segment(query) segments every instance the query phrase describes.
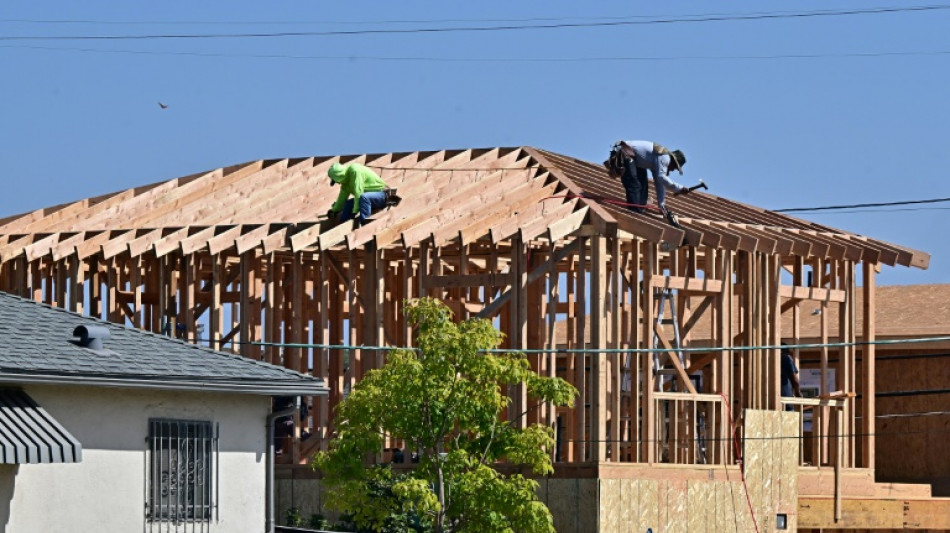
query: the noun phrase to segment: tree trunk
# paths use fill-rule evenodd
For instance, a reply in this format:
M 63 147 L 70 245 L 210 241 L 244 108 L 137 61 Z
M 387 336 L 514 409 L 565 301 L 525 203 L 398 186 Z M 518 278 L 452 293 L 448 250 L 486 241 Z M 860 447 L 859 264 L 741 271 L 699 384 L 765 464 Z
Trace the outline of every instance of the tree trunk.
M 444 533 L 444 524 L 446 509 L 444 482 L 442 462 L 442 448 L 441 444 L 436 448 L 435 461 L 436 461 L 437 485 L 436 489 L 440 508 L 436 518 L 435 533 Z

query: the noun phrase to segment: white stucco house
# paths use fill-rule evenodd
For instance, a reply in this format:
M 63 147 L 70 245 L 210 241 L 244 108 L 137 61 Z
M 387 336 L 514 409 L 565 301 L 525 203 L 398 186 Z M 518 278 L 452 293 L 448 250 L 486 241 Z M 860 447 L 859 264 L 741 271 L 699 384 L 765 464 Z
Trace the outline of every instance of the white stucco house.
M 326 387 L 321 379 L 234 355 L 218 352 L 159 335 L 122 327 L 0 292 L 0 532 L 264 532 L 273 513 L 268 484 L 272 447 L 268 432 L 273 397 L 326 395 Z

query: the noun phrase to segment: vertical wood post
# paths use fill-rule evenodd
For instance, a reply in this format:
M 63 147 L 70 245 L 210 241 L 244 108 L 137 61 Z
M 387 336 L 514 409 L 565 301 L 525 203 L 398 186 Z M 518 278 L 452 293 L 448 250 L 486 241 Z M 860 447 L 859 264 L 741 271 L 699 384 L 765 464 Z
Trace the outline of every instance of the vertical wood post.
M 876 410 L 875 400 L 876 388 L 876 348 L 874 344 L 876 337 L 876 320 L 874 311 L 876 307 L 876 277 L 875 265 L 865 260 L 862 266 L 864 299 L 862 312 L 864 328 L 862 340 L 866 343 L 862 351 L 862 362 L 863 370 L 861 395 L 862 399 L 862 420 L 861 429 L 864 436 L 864 441 L 862 449 L 861 467 L 875 469 L 875 436 L 876 426 L 875 422 Z
M 591 346 L 595 351 L 590 354 L 591 374 L 591 436 L 592 442 L 591 460 L 598 462 L 606 461 L 607 394 L 607 355 L 602 351 L 606 349 L 607 302 L 605 297 L 606 289 L 607 260 L 606 255 L 606 239 L 601 236 L 591 237 Z
M 641 392 L 642 429 L 641 434 L 642 462 L 651 464 L 656 462 L 656 413 L 654 397 L 656 382 L 653 366 L 653 353 L 643 353 L 641 357 Z M 643 259 L 643 278 L 641 286 L 642 332 L 640 345 L 644 348 L 651 348 L 654 335 L 653 329 L 655 320 L 653 288 L 653 280 L 656 270 L 657 244 L 650 242 L 644 242 Z

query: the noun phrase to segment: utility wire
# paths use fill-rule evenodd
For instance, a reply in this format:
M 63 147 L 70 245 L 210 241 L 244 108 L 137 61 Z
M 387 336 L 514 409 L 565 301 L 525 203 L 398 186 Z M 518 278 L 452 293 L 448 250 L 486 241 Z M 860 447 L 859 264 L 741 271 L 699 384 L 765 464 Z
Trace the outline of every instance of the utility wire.
M 0 36 L 2 41 L 103 40 L 107 41 L 122 40 L 212 39 L 310 37 L 365 35 L 424 34 L 468 32 L 487 32 L 581 28 L 621 27 L 689 23 L 786 19 L 895 13 L 902 12 L 929 12 L 950 9 L 950 4 L 896 7 L 793 12 L 789 13 L 764 13 L 744 15 L 713 15 L 694 17 L 682 17 L 658 18 L 647 20 L 630 20 L 536 24 L 517 24 L 456 27 L 428 27 L 397 29 L 373 29 L 318 31 L 254 32 L 242 33 L 202 33 L 123 35 Z
M 690 352 L 743 351 L 790 349 L 838 348 L 878 345 L 912 344 L 950 341 L 950 336 L 934 336 L 904 339 L 884 339 L 872 341 L 841 342 L 829 343 L 812 343 L 742 346 L 677 347 L 672 349 L 660 348 L 599 349 L 595 348 L 576 349 L 564 348 L 538 349 L 482 349 L 478 353 L 518 353 L 533 354 L 556 353 L 599 353 L 604 354 L 627 353 L 664 353 L 672 351 Z M 220 340 L 200 338 L 184 339 L 190 342 L 204 342 L 220 344 L 243 344 L 268 347 L 364 350 L 375 350 L 386 351 L 403 349 L 410 350 L 417 350 L 421 348 L 412 347 L 334 344 L 312 343 L 287 343 L 281 342 Z
M 0 23 L 49 24 L 90 24 L 113 25 L 229 25 L 235 26 L 248 25 L 301 25 L 324 24 L 342 25 L 409 24 L 454 23 L 488 23 L 545 22 L 573 20 L 612 20 L 653 19 L 657 16 L 641 15 L 626 15 L 622 16 L 593 16 L 557 17 L 498 18 L 416 19 L 378 20 L 357 21 L 351 20 L 305 20 L 239 21 L 205 20 L 177 21 L 173 20 L 135 21 L 122 21 L 95 19 L 0 19 Z M 775 14 L 796 12 L 788 10 L 773 10 L 743 13 L 731 13 L 725 12 L 701 13 L 683 16 L 695 17 Z M 814 10 L 814 12 L 824 12 L 836 10 Z
M 356 60 L 384 62 L 479 63 L 624 63 L 668 61 L 722 61 L 735 60 L 740 61 L 789 60 L 908 57 L 921 56 L 941 56 L 950 55 L 950 50 L 850 53 L 785 54 L 765 55 L 730 55 L 634 56 L 555 57 L 462 57 L 430 56 L 369 56 L 353 55 L 345 56 L 323 55 L 269 54 L 218 53 L 208 52 L 131 50 L 127 49 L 108 49 L 60 46 L 16 45 L 0 45 L 0 48 L 91 53 L 222 58 L 275 59 L 319 61 L 351 61 Z
M 778 209 L 772 210 L 776 212 L 785 212 L 820 211 L 876 207 L 893 206 L 950 202 L 950 198 L 935 198 L 931 199 L 893 202 L 870 203 L 839 205 L 812 207 L 803 207 Z

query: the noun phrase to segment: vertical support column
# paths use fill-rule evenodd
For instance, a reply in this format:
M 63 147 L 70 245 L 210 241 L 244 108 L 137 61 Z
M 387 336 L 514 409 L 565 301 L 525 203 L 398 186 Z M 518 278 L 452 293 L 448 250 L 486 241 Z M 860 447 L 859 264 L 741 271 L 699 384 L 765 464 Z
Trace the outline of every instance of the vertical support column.
M 651 464 L 656 462 L 656 413 L 654 397 L 656 382 L 653 366 L 653 359 L 652 354 L 646 353 L 641 356 L 641 395 L 642 427 L 641 431 L 642 461 Z M 653 289 L 653 279 L 656 271 L 657 251 L 657 244 L 650 242 L 643 242 L 643 275 L 641 291 L 642 326 L 641 343 L 642 348 L 651 348 L 654 334 L 653 330 L 655 319 Z
M 606 316 L 608 312 L 605 296 L 607 267 L 606 249 L 606 239 L 601 236 L 591 237 L 591 347 L 597 351 L 590 353 L 592 386 L 591 395 L 591 460 L 598 462 L 606 462 L 607 414 L 607 377 L 606 338 Z
M 768 313 L 770 325 L 768 343 L 775 346 L 781 345 L 782 336 L 782 321 L 780 288 L 781 284 L 781 257 L 777 255 L 766 256 L 769 267 L 769 292 Z M 770 408 L 776 410 L 782 410 L 781 397 L 781 350 L 777 348 L 770 351 L 770 373 L 769 380 L 771 392 L 770 399 Z
M 376 346 L 385 345 L 384 311 L 386 288 L 386 269 L 384 265 L 381 252 L 378 248 L 376 242 L 372 240 L 366 244 L 364 253 L 365 259 L 365 268 L 363 284 L 363 290 L 364 302 L 366 306 L 365 313 L 364 335 L 367 343 Z M 385 352 L 376 349 L 372 354 L 367 355 L 371 368 L 382 368 L 385 360 Z
M 183 286 L 181 290 L 181 304 L 183 309 L 185 329 L 185 337 L 194 343 L 198 343 L 197 327 L 195 313 L 196 297 L 197 293 L 196 286 L 200 282 L 196 274 L 199 267 L 199 259 L 196 254 L 182 255 L 181 267 L 184 271 L 181 277 L 183 281 Z
M 512 277 L 512 297 L 510 301 L 509 321 L 509 347 L 513 350 L 518 351 L 526 348 L 527 330 L 527 287 L 526 248 L 519 231 L 511 240 L 510 272 Z M 524 384 L 520 383 L 508 389 L 513 398 L 509 409 L 509 420 L 517 429 L 526 427 L 527 392 Z
M 820 316 L 820 342 L 822 346 L 820 350 L 820 376 L 819 395 L 826 395 L 830 392 L 827 386 L 827 382 L 829 355 L 829 350 L 827 346 L 829 336 L 828 327 L 828 303 L 822 300 Z M 813 431 L 820 434 L 823 438 L 817 439 L 815 452 L 817 456 L 816 465 L 821 466 L 828 460 L 828 427 L 830 411 L 828 407 L 815 407 L 815 420 L 813 420 Z M 814 265 L 814 277 L 817 287 L 822 287 L 826 284 L 825 262 L 820 259 L 816 259 Z
M 102 276 L 98 256 L 94 256 L 88 260 L 89 266 L 90 289 L 89 306 L 89 315 L 98 319 L 102 319 Z
M 621 348 L 621 336 L 623 293 L 623 271 L 620 238 L 614 237 L 609 240 L 609 259 L 611 268 L 609 289 L 607 299 L 607 307 L 610 332 L 607 346 L 615 350 Z M 608 436 L 610 457 L 612 461 L 617 462 L 621 461 L 620 450 L 621 403 L 622 383 L 623 378 L 622 367 L 623 353 L 613 353 L 608 358 L 609 373 L 610 377 L 608 395 L 610 400 L 608 417 L 610 425 L 610 430 Z
M 316 271 L 317 294 L 319 294 L 319 301 L 317 315 L 314 326 L 317 344 L 330 344 L 330 319 L 329 306 L 331 285 L 329 279 L 327 252 L 320 250 L 319 255 L 319 261 Z M 315 397 L 316 403 L 314 417 L 314 430 L 320 440 L 320 450 L 327 450 L 329 421 L 329 395 Z M 314 375 L 324 380 L 327 385 L 331 387 L 330 374 L 330 352 L 327 348 L 314 349 Z
M 56 294 L 56 306 L 65 309 L 68 307 L 68 285 L 67 281 L 69 271 L 66 257 L 55 262 L 51 257 L 51 263 L 53 266 L 55 274 Z
M 71 256 L 65 260 L 69 262 L 70 275 L 69 304 L 69 310 L 80 314 L 84 314 L 85 296 L 85 263 L 76 256 Z
M 240 255 L 240 304 L 239 311 L 240 315 L 239 322 L 239 348 L 242 356 L 256 358 L 257 350 L 249 343 L 253 340 L 251 336 L 253 316 L 251 302 L 255 290 L 254 249 Z
M 574 384 L 578 391 L 575 412 L 575 462 L 582 462 L 590 460 L 589 444 L 590 438 L 587 429 L 587 407 L 590 397 L 587 379 L 587 352 L 579 352 L 571 355 L 574 360 Z M 574 308 L 575 316 L 576 348 L 588 349 L 586 312 L 587 292 L 587 247 L 588 239 L 580 236 L 580 245 L 578 255 L 578 265 L 575 275 L 575 301 Z
M 124 323 L 119 306 L 118 298 L 120 279 L 120 267 L 115 256 L 108 260 L 108 287 L 107 316 L 109 321 L 115 323 Z
M 862 351 L 862 364 L 863 370 L 861 395 L 862 399 L 862 418 L 861 431 L 864 436 L 861 461 L 859 467 L 875 469 L 875 435 L 876 427 L 875 423 L 876 409 L 875 401 L 876 387 L 876 352 L 875 348 L 876 334 L 876 320 L 875 316 L 876 300 L 876 265 L 865 260 L 862 266 L 864 296 L 862 309 L 864 329 L 862 339 L 865 344 Z
M 420 298 L 428 296 L 428 277 L 430 272 L 429 255 L 429 242 L 424 240 L 425 241 L 420 242 L 420 263 L 418 275 L 418 294 Z M 492 247 L 493 251 L 497 248 L 493 242 Z
M 292 254 L 291 273 L 292 281 L 290 289 L 290 316 L 285 316 L 285 320 L 291 325 L 289 342 L 295 344 L 301 344 L 305 343 L 304 334 L 304 319 L 305 315 L 304 302 L 304 295 L 306 288 L 306 283 L 304 274 L 303 255 L 300 251 Z M 305 374 L 308 370 L 304 364 L 303 349 L 299 347 L 295 347 L 285 351 L 286 367 Z
M 162 332 L 162 328 L 167 322 L 169 330 L 173 333 L 175 325 L 172 311 L 170 308 L 170 285 L 171 287 L 169 272 L 167 267 L 171 257 L 166 255 L 155 259 L 154 262 L 158 271 L 158 284 L 156 288 L 157 296 L 157 303 L 153 303 L 153 316 L 157 317 L 158 327 L 157 331 Z
M 266 259 L 264 279 L 263 340 L 269 343 L 280 342 L 275 333 L 279 331 L 276 322 L 276 307 L 278 274 L 279 265 L 274 252 L 267 254 Z M 275 365 L 278 361 L 278 348 L 272 345 L 265 345 L 263 350 L 264 356 L 264 360 Z
M 211 265 L 211 279 L 209 313 L 209 325 L 207 335 L 209 341 L 209 345 L 212 349 L 219 350 L 223 349 L 221 342 L 223 334 L 223 316 L 222 297 L 223 287 L 226 282 L 222 263 L 224 258 L 219 254 L 210 255 Z
M 29 263 L 25 255 L 21 255 L 13 260 L 16 266 L 15 282 L 16 282 L 16 294 L 24 298 L 28 298 L 29 296 L 28 278 L 29 272 Z
M 560 297 L 559 284 L 559 273 L 556 265 L 552 265 L 551 269 L 546 273 L 543 279 L 547 289 L 545 314 L 546 322 L 546 336 L 544 340 L 544 347 L 553 350 L 556 346 L 555 334 L 557 326 L 557 310 Z M 549 402 L 545 407 L 543 423 L 558 432 L 557 417 L 557 407 Z M 552 351 L 545 354 L 545 361 L 546 377 L 553 378 L 557 376 L 557 362 L 558 356 L 557 352 Z M 555 457 L 563 460 L 564 456 L 559 453 L 562 445 L 560 434 L 556 434 L 559 449 L 555 451 Z M 550 247 L 551 254 L 554 254 L 554 241 Z
M 401 266 L 402 280 L 402 289 L 403 297 L 407 300 L 411 300 L 421 295 L 421 292 L 417 294 L 413 291 L 414 270 L 412 256 L 412 248 L 406 247 L 403 251 L 404 258 Z M 402 338 L 401 345 L 408 347 L 412 346 L 412 329 L 405 317 L 404 313 L 398 313 L 399 322 L 402 326 Z M 393 302 L 397 309 L 401 308 L 401 302 Z
M 130 271 L 130 288 L 132 295 L 132 324 L 134 328 L 145 329 L 146 326 L 143 321 L 143 301 L 142 297 L 143 291 L 143 279 L 142 277 L 143 263 L 140 256 L 130 257 L 128 261 L 128 267 Z
M 41 259 L 35 259 L 28 262 L 30 285 L 30 289 L 28 297 L 34 301 L 39 302 L 43 301 L 42 283 L 40 263 L 41 263 Z M 21 257 L 26 261 L 25 255 Z
M 362 332 L 359 327 L 360 310 L 357 291 L 359 275 L 359 267 L 355 250 L 349 250 L 347 261 L 347 270 L 346 289 L 348 308 L 348 345 L 359 345 L 366 344 L 361 336 Z M 357 381 L 362 378 L 364 352 L 359 349 L 353 349 L 350 354 L 349 368 L 346 374 L 346 389 L 351 390 Z
M 839 306 L 839 328 L 840 342 L 845 343 L 840 352 L 840 364 L 841 374 L 839 381 L 842 390 L 849 392 L 857 392 L 855 348 L 853 344 L 847 344 L 855 342 L 854 329 L 854 320 L 855 310 L 854 299 L 856 295 L 854 279 L 854 261 L 839 261 L 840 288 L 846 292 L 846 300 Z M 855 416 L 856 412 L 855 408 L 856 400 L 852 398 L 846 398 L 842 410 L 842 423 L 846 437 L 842 439 L 843 446 L 842 455 L 844 467 L 854 467 L 854 459 L 855 445 L 858 439 L 856 435 L 857 428 Z
M 623 378 L 626 385 L 625 393 L 629 398 L 629 403 L 624 407 L 627 419 L 626 444 L 627 454 L 633 462 L 645 461 L 643 454 L 645 450 L 642 441 L 641 425 L 643 421 L 641 407 L 643 398 L 641 394 L 642 368 L 642 360 L 650 355 L 645 353 L 630 353 L 625 356 L 625 369 L 629 377 Z M 636 349 L 646 345 L 643 335 L 644 330 L 641 325 L 644 318 L 642 302 L 644 297 L 641 283 L 644 241 L 637 239 L 632 242 L 631 254 L 625 271 L 629 277 L 629 308 L 628 325 L 630 338 L 626 347 Z
M 547 323 L 545 319 L 546 301 L 547 295 L 544 276 L 527 286 L 526 301 L 526 348 L 531 349 L 542 349 L 547 348 L 544 341 Z M 528 356 L 531 370 L 540 376 L 546 375 L 546 353 L 533 353 Z M 543 423 L 546 409 L 546 405 L 537 405 L 537 408 L 529 409 L 526 415 L 528 424 L 534 424 Z M 539 250 L 530 250 L 525 265 L 526 273 L 532 272 L 536 265 L 544 261 L 543 252 Z M 467 294 L 467 289 L 462 289 L 461 294 L 463 299 Z

